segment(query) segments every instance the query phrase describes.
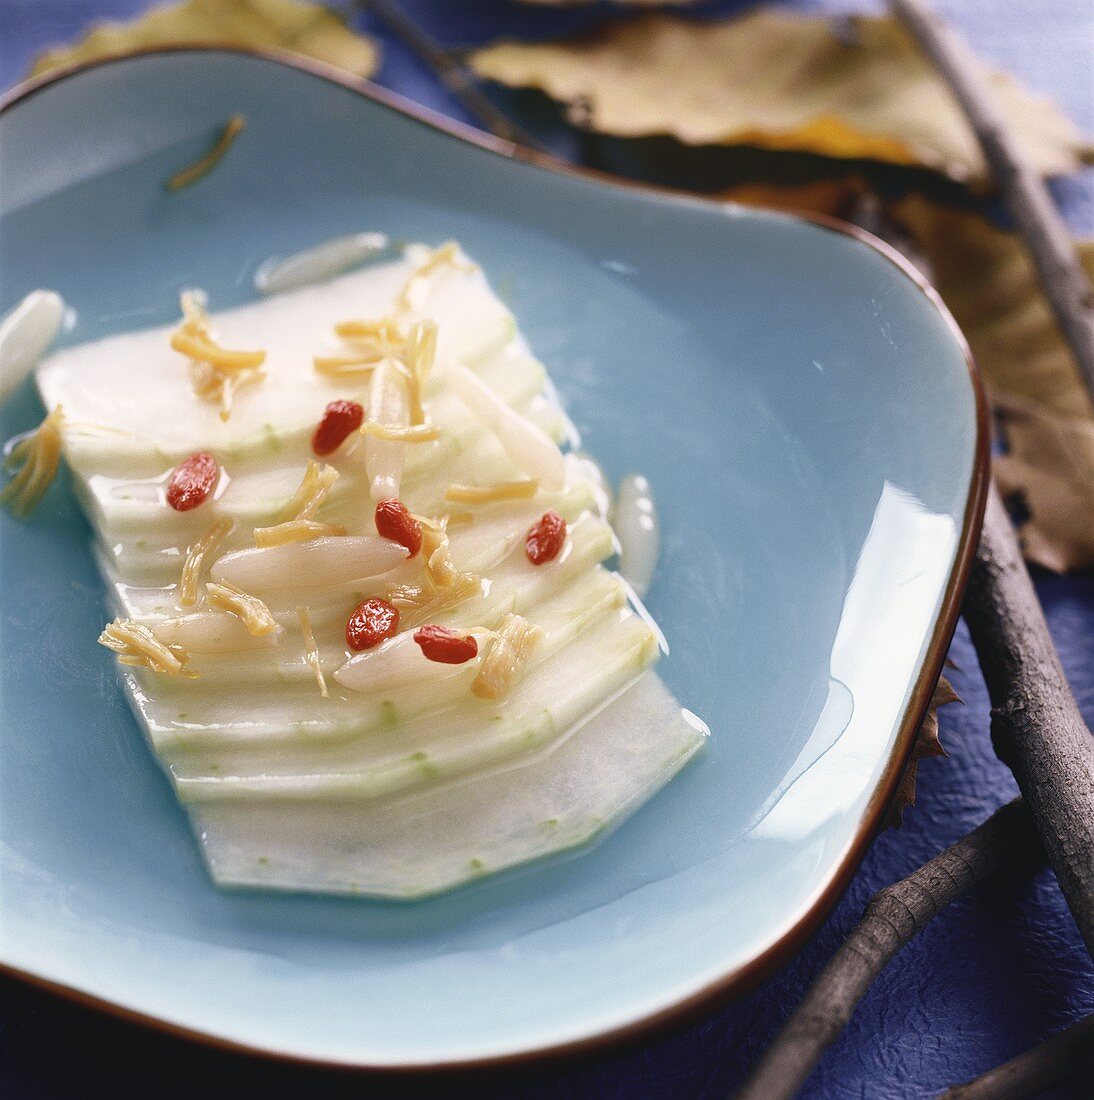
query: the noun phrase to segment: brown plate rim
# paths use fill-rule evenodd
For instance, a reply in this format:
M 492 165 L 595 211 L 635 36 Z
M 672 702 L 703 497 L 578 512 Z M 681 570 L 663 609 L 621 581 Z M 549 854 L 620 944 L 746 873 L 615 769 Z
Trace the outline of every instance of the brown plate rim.
M 958 617 L 982 524 L 990 476 L 990 435 L 986 393 L 966 339 L 936 290 L 912 263 L 888 244 L 855 225 L 825 215 L 780 210 L 775 213 L 849 236 L 879 253 L 910 279 L 938 312 L 963 353 L 976 405 L 976 436 L 973 465 L 958 548 L 919 676 L 912 690 L 889 758 L 859 825 L 826 887 L 778 940 L 754 958 L 692 994 L 635 1021 L 574 1040 L 496 1056 L 420 1064 L 365 1062 L 311 1057 L 237 1041 L 172 1022 L 1 962 L 0 972 L 100 1012 L 225 1051 L 311 1067 L 399 1075 L 506 1068 L 557 1058 L 573 1058 L 648 1038 L 654 1031 L 682 1026 L 748 992 L 800 949 L 844 892 L 865 855 L 893 795 L 940 674 Z M 498 155 L 557 174 L 691 203 L 733 206 L 676 188 L 634 181 L 570 163 L 483 132 L 442 115 L 375 84 L 318 61 L 282 51 L 200 43 L 175 43 L 70 65 L 17 85 L 0 98 L 0 115 L 45 88 L 92 69 L 152 55 L 176 53 L 234 54 L 284 65 L 338 85 L 424 125 Z

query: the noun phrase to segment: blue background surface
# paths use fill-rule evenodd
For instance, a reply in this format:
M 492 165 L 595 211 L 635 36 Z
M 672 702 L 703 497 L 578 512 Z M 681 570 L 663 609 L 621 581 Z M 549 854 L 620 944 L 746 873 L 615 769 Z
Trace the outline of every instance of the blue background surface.
M 847 1030 L 814 1073 L 805 1097 L 919 1097 L 976 1075 L 1094 1010 L 1094 972 L 1051 874 L 1044 872 L 1033 880 L 986 890 L 951 907 L 899 956 L 870 991 Z M 1009 771 L 994 758 L 988 737 L 988 702 L 963 624 L 950 652 L 959 669 L 950 676 L 966 704 L 942 712 L 942 737 L 951 757 L 921 763 L 918 806 L 906 814 L 904 829 L 879 837 L 843 900 L 798 958 L 748 997 L 683 1031 L 579 1063 L 474 1079 L 480 1095 L 559 1096 L 719 1096 L 733 1089 L 878 888 L 907 873 L 982 820 L 1016 792 Z M 12 982 L 0 982 L 0 1094 L 16 1096 L 181 1095 L 331 1095 L 448 1092 L 454 1082 L 379 1082 L 275 1065 L 201 1049 L 87 1012 Z M 1094 129 L 1094 10 L 1087 0 L 948 0 L 937 5 L 960 27 L 979 52 L 1058 100 L 1087 134 Z M 528 38 L 550 36 L 619 13 L 609 10 L 541 11 L 500 0 L 404 0 L 404 9 L 446 45 L 468 45 L 506 33 Z M 23 74 L 31 55 L 48 44 L 73 38 L 91 17 L 128 15 L 144 7 L 143 0 L 0 0 L 0 85 L 8 86 Z M 1094 719 L 1094 576 L 1061 578 L 1039 574 L 1038 586 L 1063 661 L 1088 722 Z M 404 47 L 386 40 L 379 82 L 423 104 L 471 122 Z M 1056 188 L 1074 230 L 1094 232 L 1094 183 L 1089 172 Z M 555 150 L 573 156 L 580 145 L 571 135 L 551 134 Z M 699 11 L 730 10 L 740 5 L 706 4 Z M 850 11 L 848 4 L 796 5 Z

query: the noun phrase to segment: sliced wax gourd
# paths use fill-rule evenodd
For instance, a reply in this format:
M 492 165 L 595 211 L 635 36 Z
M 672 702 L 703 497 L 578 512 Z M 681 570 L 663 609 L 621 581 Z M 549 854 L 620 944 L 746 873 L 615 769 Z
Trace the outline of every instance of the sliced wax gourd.
M 391 312 L 398 292 L 414 269 L 404 261 L 362 269 L 331 283 L 306 288 L 214 315 L 214 331 L 225 348 L 266 351 L 265 381 L 241 389 L 230 421 L 209 413 L 216 407 L 193 393 L 185 360 L 169 346 L 173 325 L 118 336 L 63 350 L 48 359 L 36 374 L 46 407 L 62 404 L 67 417 L 82 429 L 65 438 L 69 457 L 80 474 L 104 451 L 107 456 L 144 455 L 156 447 L 168 465 L 197 450 L 207 449 L 242 457 L 268 451 L 273 433 L 285 448 L 307 440 L 327 403 L 336 397 L 363 400 L 368 391 L 368 375 L 333 379 L 315 374 L 313 357 L 342 350 L 323 341 L 339 321 L 381 317 Z M 425 313 L 438 323 L 438 353 L 472 365 L 503 349 L 516 331 L 512 315 L 491 291 L 479 272 L 440 271 L 433 281 Z M 149 395 L 153 388 L 161 416 L 149 416 Z
M 304 810 L 295 802 L 218 802 L 189 807 L 211 872 L 220 883 L 238 886 L 311 890 L 409 899 L 423 897 L 541 857 L 581 845 L 616 824 L 670 778 L 694 755 L 706 739 L 702 724 L 685 713 L 657 677 L 649 671 L 639 681 L 550 752 L 524 763 L 402 798 L 374 803 L 321 801 Z
M 598 470 L 576 454 L 560 459 L 550 444 L 573 433 L 541 366 L 519 336 L 509 311 L 459 253 L 402 296 L 409 276 L 430 252 L 416 247 L 408 260 L 378 266 L 210 317 L 214 335 L 223 348 L 266 350 L 265 379 L 239 388 L 229 420 L 191 390 L 187 361 L 168 346 L 174 326 L 116 337 L 56 353 L 37 372 L 45 404 L 65 407 L 64 440 L 78 493 L 96 532 L 95 551 L 112 611 L 176 645 L 171 620 L 198 611 L 218 652 L 185 654 L 187 678 L 123 667 L 122 678 L 135 714 L 188 811 L 213 876 L 221 883 L 407 898 L 422 896 L 582 843 L 617 821 L 673 775 L 704 742 L 702 725 L 687 716 L 648 667 L 657 657 L 656 633 L 627 606 L 622 583 L 600 565 L 617 546 L 599 508 Z M 351 689 L 335 675 L 347 660 L 345 619 L 362 598 L 425 583 L 423 559 L 394 555 L 377 576 L 351 578 L 344 557 L 376 537 L 367 441 L 355 437 L 324 459 L 341 474 L 313 518 L 340 526 L 350 538 L 329 552 L 319 540 L 245 562 L 273 563 L 276 571 L 247 574 L 277 624 L 273 636 L 254 638 L 235 620 L 212 620 L 202 600 L 205 580 L 235 574 L 225 556 L 254 546 L 254 528 L 281 522 L 311 457 L 311 435 L 328 402 L 336 398 L 368 402 L 370 374 L 332 378 L 315 371 L 312 357 L 345 352 L 330 332 L 342 320 L 378 321 L 404 299 L 438 327 L 438 361 L 424 389 L 425 417 L 441 434 L 429 443 L 398 443 L 406 458 L 398 477 L 402 503 L 419 516 L 447 516 L 448 560 L 465 579 L 459 601 L 422 610 L 404 605 L 398 640 L 402 686 L 367 679 L 385 664 L 357 661 Z M 495 699 L 472 692 L 499 623 L 512 613 L 542 631 L 513 682 Z M 164 501 L 165 482 L 178 460 L 198 450 L 212 450 L 222 473 L 214 496 L 190 512 L 176 513 Z M 474 634 L 482 649 L 467 665 L 417 669 L 413 630 L 427 622 Z M 233 524 L 198 576 L 196 606 L 178 606 L 178 584 L 187 550 L 214 525 Z M 534 567 L 523 552 L 526 532 L 549 509 L 566 518 L 569 533 L 556 560 Z M 492 487 L 533 477 L 542 474 L 527 497 L 480 502 L 447 499 L 452 486 Z M 309 654 L 300 611 L 316 641 Z
M 421 687 L 396 703 L 380 688 L 371 693 L 343 691 L 333 679 L 331 696 L 317 705 L 314 685 L 303 678 L 291 684 L 267 684 L 260 693 L 241 693 L 228 684 L 193 693 L 183 681 L 164 681 L 149 673 L 128 672 L 133 699 L 154 746 L 165 758 L 184 751 L 260 751 L 265 747 L 339 740 L 391 726 L 398 715 L 400 720 L 432 709 L 438 704 L 432 693 Z M 573 554 L 567 559 L 531 573 L 517 562 L 494 578 L 490 592 L 448 612 L 443 620 L 451 626 L 468 628 L 508 611 L 526 615 L 611 552 L 610 529 L 602 524 L 587 523 L 575 533 Z M 341 630 L 341 617 L 330 616 L 332 629 Z M 284 645 L 300 644 L 298 634 L 285 639 Z
M 402 708 L 392 699 L 386 723 L 352 737 L 319 741 L 307 737 L 262 748 L 251 743 L 243 751 L 229 745 L 206 751 L 163 752 L 176 780 L 194 780 L 194 798 L 210 785 L 210 797 L 231 797 L 234 789 L 250 789 L 235 780 L 274 780 L 269 787 L 290 789 L 281 780 L 306 775 L 311 779 L 327 776 L 337 783 L 355 773 L 365 776 L 406 772 L 406 762 L 448 753 L 454 760 L 469 739 L 471 753 L 497 744 L 500 754 L 523 749 L 523 731 L 545 728 L 543 716 L 552 715 L 550 724 L 560 731 L 567 727 L 557 716 L 592 704 L 641 670 L 655 658 L 655 642 L 647 626 L 629 612 L 620 612 L 625 598 L 620 586 L 603 584 L 595 595 L 585 588 L 588 605 L 581 616 L 552 616 L 548 607 L 538 618 L 547 631 L 523 679 L 501 700 L 475 698 L 468 689 L 478 670 L 475 662 L 461 667 L 454 678 L 451 666 L 443 666 L 436 688 L 419 688 L 415 708 Z M 378 691 L 376 702 L 383 704 L 383 691 Z M 419 778 L 411 767 L 410 779 Z

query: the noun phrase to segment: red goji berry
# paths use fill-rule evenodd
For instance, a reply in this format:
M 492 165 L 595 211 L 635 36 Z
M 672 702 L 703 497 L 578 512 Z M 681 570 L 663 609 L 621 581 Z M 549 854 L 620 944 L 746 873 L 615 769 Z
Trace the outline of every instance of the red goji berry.
M 324 456 L 333 453 L 345 440 L 349 435 L 360 427 L 363 421 L 365 410 L 358 402 L 341 399 L 332 402 L 327 405 L 322 418 L 313 435 L 312 448 L 315 455 Z
M 396 542 L 405 547 L 412 557 L 418 553 L 422 544 L 422 529 L 420 523 L 399 500 L 392 498 L 378 502 L 375 512 L 375 522 L 379 535 Z
M 413 639 L 419 646 L 427 659 L 435 662 L 447 664 L 462 664 L 476 657 L 478 653 L 478 644 L 474 636 L 461 634 L 449 628 L 434 624 L 430 624 L 422 627 L 414 633 Z
M 373 647 L 397 633 L 400 615 L 398 609 L 382 598 L 370 597 L 361 602 L 348 620 L 345 634 L 348 647 L 355 651 L 362 651 Z
M 529 531 L 526 538 L 525 547 L 527 557 L 535 565 L 541 565 L 554 559 L 560 551 L 565 541 L 567 530 L 566 521 L 553 511 L 547 511 Z
M 167 485 L 166 494 L 167 503 L 177 511 L 183 512 L 195 508 L 204 502 L 216 486 L 219 476 L 219 467 L 214 457 L 206 452 L 198 452 L 181 461 L 172 473 Z

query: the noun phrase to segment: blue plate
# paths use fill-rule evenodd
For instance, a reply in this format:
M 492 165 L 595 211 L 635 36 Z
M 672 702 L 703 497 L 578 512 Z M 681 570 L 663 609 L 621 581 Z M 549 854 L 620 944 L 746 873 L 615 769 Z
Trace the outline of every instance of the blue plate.
M 201 284 L 219 307 L 251 299 L 258 264 L 339 234 L 379 228 L 395 239 L 460 240 L 506 297 L 586 439 L 613 479 L 638 468 L 655 486 L 665 545 L 648 602 L 673 646 L 661 672 L 682 701 L 709 721 L 714 736 L 704 755 L 595 849 L 412 905 L 218 890 L 207 879 L 183 816 L 125 707 L 108 653 L 93 644 L 105 614 L 85 523 L 62 482 L 28 523 L 2 518 L 0 857 L 3 896 L 0 959 L 12 972 L 182 1032 L 263 1052 L 353 1066 L 453 1065 L 559 1050 L 626 1033 L 741 991 L 798 947 L 848 881 L 888 801 L 945 653 L 979 524 L 986 473 L 984 402 L 962 338 L 934 295 L 892 252 L 845 228 L 679 197 L 553 168 L 424 117 L 380 93 L 283 60 L 225 51 L 179 50 L 132 57 L 70 72 L 18 93 L 1 118 L 5 209 L 0 234 L 3 309 L 37 286 L 57 288 L 77 313 L 69 342 L 175 319 L 179 288 Z M 166 194 L 163 180 L 200 155 L 233 112 L 247 115 L 247 130 L 213 173 L 182 193 Z M 4 437 L 35 424 L 42 411 L 28 383 L 2 411 Z

